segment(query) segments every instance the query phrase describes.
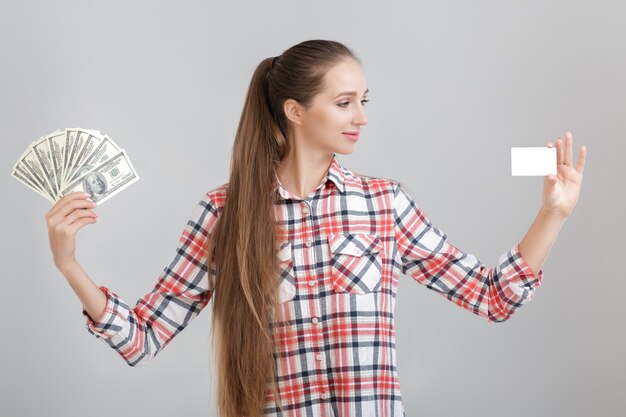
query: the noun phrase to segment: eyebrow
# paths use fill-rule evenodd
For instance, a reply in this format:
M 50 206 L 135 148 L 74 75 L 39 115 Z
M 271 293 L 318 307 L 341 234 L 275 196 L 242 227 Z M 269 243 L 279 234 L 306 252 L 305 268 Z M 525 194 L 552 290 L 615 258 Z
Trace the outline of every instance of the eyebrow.
M 344 95 L 354 96 L 357 95 L 357 92 L 353 91 L 345 91 L 335 96 L 334 98 L 337 98 Z M 364 95 L 368 93 L 369 92 L 369 88 L 365 90 Z

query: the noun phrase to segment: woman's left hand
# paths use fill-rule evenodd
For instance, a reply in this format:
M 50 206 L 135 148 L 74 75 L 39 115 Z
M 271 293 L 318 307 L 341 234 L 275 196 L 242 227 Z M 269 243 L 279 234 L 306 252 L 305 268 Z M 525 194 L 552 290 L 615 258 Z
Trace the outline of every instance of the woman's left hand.
M 561 137 L 556 140 L 557 162 L 557 175 L 549 175 L 544 177 L 544 184 L 542 204 L 542 209 L 555 214 L 564 219 L 570 215 L 577 202 L 582 182 L 586 155 L 586 147 L 582 146 L 579 151 L 578 161 L 576 167 L 573 166 L 572 135 L 567 131 L 564 142 Z M 552 143 L 548 142 L 546 146 L 553 147 Z

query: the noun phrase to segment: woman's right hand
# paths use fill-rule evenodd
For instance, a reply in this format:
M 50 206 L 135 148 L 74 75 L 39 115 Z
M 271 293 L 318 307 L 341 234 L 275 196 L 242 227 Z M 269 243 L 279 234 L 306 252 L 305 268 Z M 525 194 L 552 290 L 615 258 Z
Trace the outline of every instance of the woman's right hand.
M 61 270 L 65 267 L 76 261 L 75 256 L 75 239 L 77 231 L 84 226 L 96 222 L 97 214 L 93 210 L 97 205 L 89 197 L 89 195 L 82 192 L 75 192 L 67 195 L 58 200 L 50 210 L 45 215 L 48 227 L 49 241 L 55 265 Z

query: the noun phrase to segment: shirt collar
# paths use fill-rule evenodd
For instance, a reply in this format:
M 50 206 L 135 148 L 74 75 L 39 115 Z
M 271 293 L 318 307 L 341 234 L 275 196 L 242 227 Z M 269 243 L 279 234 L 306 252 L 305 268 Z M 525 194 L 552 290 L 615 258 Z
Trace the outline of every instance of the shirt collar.
M 325 176 L 316 189 L 320 187 L 322 184 L 326 184 L 329 181 L 333 182 L 341 193 L 345 193 L 345 175 L 343 167 L 340 164 L 335 154 L 333 152 L 333 157 L 330 165 L 327 171 Z M 282 185 L 278 176 L 275 171 L 276 189 L 281 198 L 290 198 L 290 195 L 287 191 Z

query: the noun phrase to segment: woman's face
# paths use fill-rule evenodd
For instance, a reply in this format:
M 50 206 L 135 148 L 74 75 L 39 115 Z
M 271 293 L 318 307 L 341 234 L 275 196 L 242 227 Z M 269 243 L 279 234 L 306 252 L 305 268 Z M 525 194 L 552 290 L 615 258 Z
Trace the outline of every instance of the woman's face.
M 300 128 L 303 144 L 310 149 L 318 149 L 324 152 L 343 154 L 349 154 L 353 152 L 360 132 L 363 126 L 367 124 L 367 119 L 364 108 L 368 91 L 364 75 L 360 66 L 354 59 L 346 59 L 331 68 L 326 74 L 324 90 L 315 96 L 310 107 L 303 110 Z M 357 135 L 350 136 L 346 133 L 356 133 Z

